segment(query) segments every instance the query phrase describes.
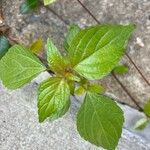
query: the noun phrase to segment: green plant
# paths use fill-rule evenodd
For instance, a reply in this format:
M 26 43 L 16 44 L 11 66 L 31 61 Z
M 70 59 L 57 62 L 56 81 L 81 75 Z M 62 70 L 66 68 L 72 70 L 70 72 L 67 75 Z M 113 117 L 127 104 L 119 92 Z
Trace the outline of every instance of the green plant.
M 145 115 L 146 116 L 142 118 L 137 121 L 134 126 L 134 129 L 138 130 L 142 130 L 145 129 L 148 124 L 149 122 L 150 124 L 150 100 L 148 100 L 146 104 L 144 106 L 144 111 L 143 111 Z
M 44 0 L 44 5 L 48 5 L 56 1 L 57 0 Z
M 11 46 L 8 40 L 5 36 L 1 35 L 0 36 L 0 59 L 3 57 L 10 47 Z
M 22 14 L 30 12 L 36 9 L 37 9 L 38 6 L 40 2 L 39 0 L 27 0 L 23 3 L 22 4 L 20 7 L 20 11 Z M 44 1 L 44 5 L 48 5 L 56 1 L 57 0 L 42 0 Z
M 9 50 L 1 60 L 0 63 L 0 78 L 5 86 L 10 89 L 17 89 L 29 82 L 40 73 L 44 71 L 52 72 L 51 76 L 40 84 L 38 90 L 38 108 L 39 122 L 42 122 L 46 119 L 54 120 L 64 115 L 68 110 L 70 106 L 70 94 L 74 95 L 76 93 L 85 93 L 85 96 L 77 115 L 77 129 L 83 138 L 91 143 L 109 150 L 113 150 L 117 146 L 122 130 L 124 119 L 123 112 L 113 99 L 103 94 L 105 90 L 101 85 L 91 83 L 90 80 L 96 80 L 101 79 L 110 73 L 117 65 L 124 53 L 127 45 L 127 41 L 131 33 L 134 29 L 134 25 L 97 25 L 82 29 L 75 25 L 71 25 L 65 40 L 64 46 L 66 53 L 62 55 L 49 38 L 47 41 L 47 63 L 46 65 L 41 62 L 30 49 L 25 47 L 22 45 L 15 45 L 9 49 Z M 79 87 L 77 91 L 75 85 Z M 35 48 L 38 42 L 35 42 Z
M 113 73 L 118 74 L 124 74 L 128 72 L 128 67 L 124 65 L 119 65 L 117 66 L 113 69 Z

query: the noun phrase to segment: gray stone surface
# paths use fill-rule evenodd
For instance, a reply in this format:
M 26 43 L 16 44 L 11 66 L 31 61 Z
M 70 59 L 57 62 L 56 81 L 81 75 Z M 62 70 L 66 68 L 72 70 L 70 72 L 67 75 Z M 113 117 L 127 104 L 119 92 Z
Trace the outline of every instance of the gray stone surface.
M 134 109 L 124 105 L 121 105 L 121 107 L 124 112 L 125 117 L 125 121 L 124 128 L 128 129 L 130 132 L 134 132 L 133 133 L 138 135 L 142 137 L 143 138 L 144 138 L 148 141 L 150 141 L 150 124 L 147 125 L 146 128 L 141 131 L 139 130 L 135 130 L 134 127 L 136 122 L 142 118 L 146 117 L 145 116 L 144 114 Z
M 37 88 L 37 84 L 33 83 L 28 85 L 21 89 L 14 91 L 10 91 L 6 89 L 0 84 L 0 150 L 49 150 L 47 149 L 54 150 L 96 150 L 101 149 L 85 141 L 78 135 L 75 124 L 75 113 L 78 109 L 78 103 L 73 102 L 72 107 L 68 113 L 62 118 L 53 122 L 38 123 L 37 108 L 36 109 L 37 99 L 36 92 Z M 143 138 L 140 137 L 126 129 L 124 129 L 123 132 L 122 137 L 119 142 L 117 149 L 120 150 L 150 150 L 150 143 Z

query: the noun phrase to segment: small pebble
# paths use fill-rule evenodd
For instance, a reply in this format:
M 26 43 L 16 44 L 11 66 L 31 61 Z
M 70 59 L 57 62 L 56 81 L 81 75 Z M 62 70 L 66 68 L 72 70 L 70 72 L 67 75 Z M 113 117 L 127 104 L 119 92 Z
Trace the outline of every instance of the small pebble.
M 143 44 L 142 38 L 141 40 L 138 36 L 136 39 L 136 45 L 137 43 L 140 47 L 144 47 L 144 42 Z
M 40 10 L 41 14 L 45 14 L 46 12 L 46 8 L 45 7 L 41 7 Z

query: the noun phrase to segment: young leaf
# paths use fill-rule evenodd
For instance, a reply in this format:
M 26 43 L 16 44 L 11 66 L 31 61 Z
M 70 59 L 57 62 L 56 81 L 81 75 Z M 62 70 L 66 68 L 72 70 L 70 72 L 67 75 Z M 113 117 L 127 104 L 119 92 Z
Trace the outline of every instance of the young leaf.
M 75 82 L 71 80 L 69 80 L 68 83 L 70 91 L 70 94 L 74 95 L 75 87 Z
M 105 89 L 102 85 L 98 84 L 94 83 L 96 84 L 89 85 L 87 90 L 90 92 L 96 93 L 100 94 L 101 92 L 101 94 L 105 92 Z
M 89 82 L 86 78 L 82 78 L 81 76 L 80 81 L 80 85 L 82 85 L 83 86 L 88 84 Z
M 74 24 L 73 24 L 69 26 L 68 32 L 66 36 L 66 38 L 64 42 L 64 48 L 68 51 L 72 41 L 79 31 L 81 30 L 79 26 Z
M 38 0 L 26 0 L 20 7 L 20 13 L 24 14 L 29 12 L 37 8 L 38 4 Z
M 66 73 L 65 77 L 69 80 L 76 81 L 76 82 L 80 82 L 80 78 L 78 76 L 74 75 L 71 73 Z
M 127 73 L 129 69 L 128 68 L 127 66 L 123 65 L 118 65 L 120 66 L 116 66 L 113 70 L 114 73 L 117 74 L 123 74 Z
M 98 146 L 102 146 L 104 148 L 108 150 L 114 150 L 118 143 L 119 139 L 121 136 L 122 128 L 124 120 L 123 113 L 123 112 L 111 98 L 104 96 L 92 93 L 88 93 L 85 97 L 85 99 L 82 105 L 81 106 L 79 111 L 77 115 L 77 128 L 81 136 L 82 137 L 89 142 Z
M 144 109 L 144 113 L 149 116 L 150 116 L 150 100 L 145 104 Z
M 10 89 L 14 89 L 18 88 L 22 86 L 33 79 L 33 78 L 46 69 L 42 64 L 38 58 L 29 50 L 24 47 L 24 46 L 19 45 L 15 44 L 17 45 L 12 46 L 8 51 L 2 58 L 0 61 L 0 77 L 6 87 Z
M 87 91 L 83 88 L 85 87 L 79 86 L 80 87 L 76 88 L 75 93 L 77 95 L 82 95 Z
M 47 41 L 48 50 L 47 53 L 47 59 L 50 67 L 52 71 L 54 71 L 56 73 L 63 73 L 66 65 L 65 62 L 65 60 L 62 56 L 58 50 L 49 38 Z
M 77 71 L 80 75 L 85 77 L 85 78 L 93 80 L 94 79 L 99 79 L 110 73 L 112 70 L 116 65 L 124 53 L 124 49 L 126 48 L 127 42 L 128 39 L 130 35 L 134 28 L 134 26 L 132 25 L 122 26 L 124 25 L 97 25 L 85 29 L 80 31 L 75 37 L 71 43 L 70 47 L 68 51 L 72 66 L 74 66 L 74 70 Z
M 134 129 L 138 130 L 142 130 L 146 127 L 148 123 L 148 119 L 146 118 L 141 118 L 141 119 L 137 121 L 134 127 Z
M 51 77 L 40 84 L 38 91 L 38 106 L 39 122 L 43 122 L 45 119 L 49 117 L 52 121 L 53 120 L 59 117 L 60 117 L 66 113 L 69 108 L 70 104 L 70 98 L 69 100 L 70 92 L 69 87 L 65 80 L 61 78 L 55 77 Z
M 41 39 L 36 39 L 38 40 L 34 41 L 30 47 L 31 51 L 36 54 L 38 54 L 41 50 L 42 52 L 43 46 L 43 40 Z
M 57 0 L 44 0 L 44 5 L 48 5 L 51 4 Z
M 0 36 L 0 59 L 3 57 L 8 50 L 10 46 L 9 42 L 5 36 Z

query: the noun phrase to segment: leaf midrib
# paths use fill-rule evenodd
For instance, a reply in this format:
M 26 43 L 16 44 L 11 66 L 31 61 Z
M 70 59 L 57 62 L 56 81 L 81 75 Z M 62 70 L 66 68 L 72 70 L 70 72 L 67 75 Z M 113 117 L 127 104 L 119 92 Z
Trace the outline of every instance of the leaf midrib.
M 106 139 L 108 144 L 109 144 L 110 147 L 111 145 L 107 137 L 106 138 L 106 133 L 105 129 L 104 129 L 102 124 L 99 119 L 96 120 L 99 122 L 99 123 L 103 131 L 105 138 Z M 89 101 L 92 105 L 94 109 L 94 111 L 97 116 L 96 118 L 100 118 L 99 117 L 99 116 L 94 105 L 92 101 L 89 100 Z M 90 95 L 89 94 L 89 96 L 90 96 Z
M 56 92 L 57 93 L 59 89 L 61 84 L 63 83 L 60 83 L 64 80 L 62 79 L 58 85 L 57 87 L 57 91 L 56 89 L 55 91 L 51 99 L 52 100 L 48 100 L 50 101 L 45 104 L 48 104 L 47 107 L 48 108 L 50 104 L 50 102 L 55 101 L 53 100 L 56 96 Z M 39 111 L 43 108 L 43 107 L 44 106 L 40 107 Z M 43 112 L 46 112 L 47 108 L 46 110 Z M 60 105 L 60 100 L 59 103 Z
M 108 45 L 109 47 L 111 43 L 122 34 L 122 30 L 120 33 L 120 34 L 113 39 L 107 43 L 108 44 L 102 47 L 98 50 L 97 50 L 92 54 L 88 56 L 81 61 L 72 68 L 75 68 L 81 63 L 90 57 L 91 57 L 97 53 L 99 53 L 100 50 L 106 48 Z M 100 39 L 100 41 L 98 43 L 102 41 Z M 97 43 L 97 45 L 98 45 L 98 44 Z

